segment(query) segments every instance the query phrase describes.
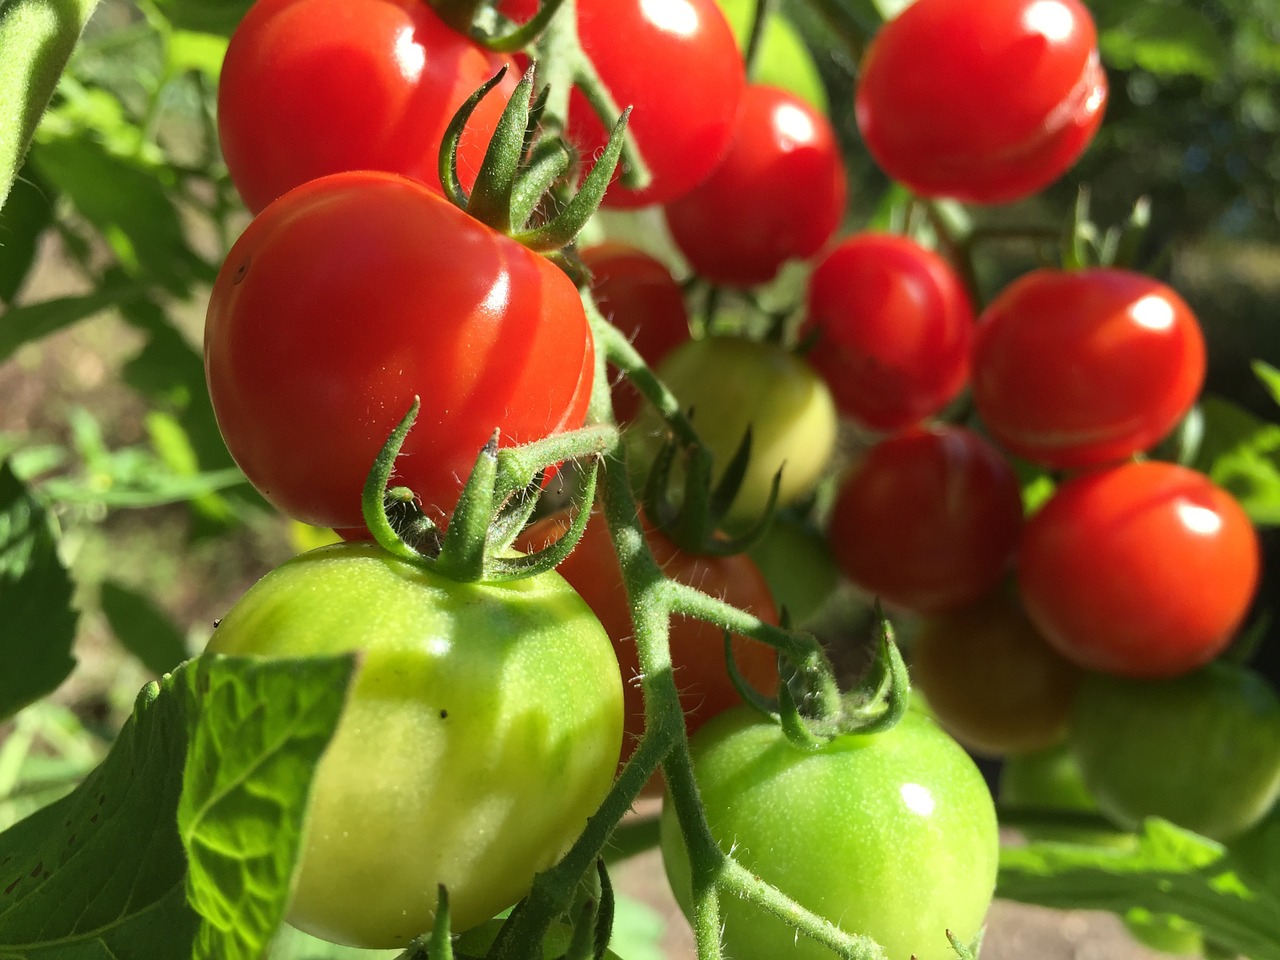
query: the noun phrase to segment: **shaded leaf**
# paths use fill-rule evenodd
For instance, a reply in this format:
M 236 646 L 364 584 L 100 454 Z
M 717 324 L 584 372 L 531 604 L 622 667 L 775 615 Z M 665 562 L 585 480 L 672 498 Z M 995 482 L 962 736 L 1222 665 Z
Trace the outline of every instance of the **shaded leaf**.
M 138 293 L 138 288 L 131 286 L 106 286 L 84 295 L 59 298 L 8 309 L 0 319 L 0 361 L 8 359 L 19 347 L 42 338 L 120 304 Z
M 10 303 L 21 288 L 35 258 L 38 240 L 45 229 L 52 221 L 51 192 L 27 164 L 18 174 L 6 203 L 0 213 L 0 302 Z
M 172 670 L 188 657 L 185 638 L 165 613 L 146 596 L 112 581 L 102 583 L 100 594 L 100 604 L 112 630 L 123 645 L 154 673 L 161 675 Z
M 1280 524 L 1280 424 L 1263 421 L 1241 407 L 1216 397 L 1207 397 L 1202 404 L 1205 421 L 1203 440 L 1194 466 L 1236 497 L 1254 522 L 1261 524 Z
M 1193 75 L 1212 80 L 1220 76 L 1229 62 L 1229 50 L 1213 23 L 1199 10 L 1189 5 L 1177 4 L 1148 3 L 1130 6 L 1122 23 L 1101 33 L 1099 43 L 1104 60 L 1111 66 L 1123 69 L 1138 67 L 1160 76 Z

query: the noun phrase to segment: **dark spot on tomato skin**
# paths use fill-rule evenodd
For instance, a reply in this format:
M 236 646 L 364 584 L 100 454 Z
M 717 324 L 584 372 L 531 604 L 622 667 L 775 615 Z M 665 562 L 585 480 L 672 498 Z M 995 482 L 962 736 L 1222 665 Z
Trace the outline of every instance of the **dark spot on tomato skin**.
M 252 257 L 246 257 L 244 261 L 238 267 L 232 279 L 232 284 L 237 285 L 241 283 L 247 275 L 251 262 Z

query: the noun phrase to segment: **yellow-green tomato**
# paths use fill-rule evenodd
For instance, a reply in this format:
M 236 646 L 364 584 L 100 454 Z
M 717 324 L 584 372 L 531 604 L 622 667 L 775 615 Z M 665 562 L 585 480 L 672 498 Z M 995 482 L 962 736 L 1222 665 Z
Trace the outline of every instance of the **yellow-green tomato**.
M 685 342 L 665 357 L 656 371 L 686 411 L 692 409 L 694 426 L 713 456 L 713 478 L 717 481 L 751 427 L 751 456 L 741 487 L 724 518 L 723 526 L 731 531 L 747 528 L 764 514 L 775 473 L 782 470 L 778 506 L 795 503 L 812 492 L 832 456 L 836 440 L 837 416 L 829 388 L 803 358 L 777 344 L 732 337 L 713 337 Z M 627 430 L 636 468 L 647 469 L 665 437 L 665 426 L 652 407 L 647 406 Z
M 870 936 L 884 947 L 890 960 L 955 960 L 946 934 L 949 929 L 963 942 L 971 942 L 981 927 L 993 896 L 998 856 L 998 832 L 993 802 L 981 774 L 960 746 L 919 711 L 908 711 L 895 727 L 881 734 L 840 736 L 814 752 L 793 747 L 778 726 L 743 707 L 712 720 L 691 740 L 694 768 L 711 832 L 745 867 L 805 907 L 848 932 Z M 724 895 L 720 901 L 725 955 L 733 960 L 828 960 L 832 952 L 744 900 Z M 690 866 L 669 797 L 660 822 L 664 861 L 675 897 L 689 916 L 691 899 Z
M 808 47 L 794 26 L 781 15 L 776 13 L 766 22 L 753 78 L 754 82 L 782 88 L 797 95 L 824 113 L 828 113 L 828 96 L 820 74 Z M 740 49 L 744 49 L 749 39 L 756 4 L 756 0 L 716 0 L 732 28 Z
M 288 921 L 315 936 L 359 947 L 401 947 L 433 925 L 439 883 L 448 887 L 454 929 L 461 931 L 490 918 L 528 892 L 535 873 L 552 865 L 578 836 L 610 787 L 621 750 L 622 680 L 609 638 L 584 601 L 555 572 L 502 584 L 463 584 L 393 557 L 369 542 L 325 546 L 287 561 L 256 583 L 218 625 L 208 650 L 226 654 L 292 657 L 358 651 L 362 654 L 344 714 L 316 775 Z

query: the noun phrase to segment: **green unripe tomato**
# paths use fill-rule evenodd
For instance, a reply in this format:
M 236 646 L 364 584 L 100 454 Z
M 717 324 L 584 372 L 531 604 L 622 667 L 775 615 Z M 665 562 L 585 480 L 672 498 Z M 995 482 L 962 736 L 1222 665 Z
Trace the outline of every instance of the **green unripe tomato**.
M 713 456 L 713 481 L 718 479 L 740 444 L 749 425 L 752 432 L 751 455 L 743 482 L 722 522 L 729 531 L 751 527 L 764 513 L 775 473 L 783 470 L 777 505 L 782 506 L 802 500 L 814 489 L 834 451 L 838 418 L 829 389 L 805 360 L 780 345 L 734 337 L 710 337 L 686 342 L 667 355 L 655 371 L 687 411 L 693 409 L 693 425 Z M 648 404 L 625 431 L 634 469 L 646 473 L 667 433 L 664 422 Z
M 1098 806 L 1085 784 L 1078 765 L 1067 746 L 1061 745 L 1043 751 L 1006 757 L 1001 767 L 998 786 L 998 796 L 1002 808 L 1089 813 L 1098 813 Z M 1059 841 L 1108 846 L 1128 846 L 1134 842 L 1129 835 L 1110 831 L 1068 826 L 1020 827 L 1020 832 L 1029 840 Z
M 829 102 L 825 86 L 810 50 L 794 26 L 780 14 L 775 13 L 765 25 L 753 78 L 754 82 L 785 89 L 804 99 L 824 114 L 828 113 Z M 740 50 L 744 50 L 748 42 L 755 8 L 755 0 L 716 0 L 731 27 Z
M 552 865 L 582 831 L 611 785 L 621 749 L 622 681 L 609 638 L 583 600 L 555 572 L 502 584 L 461 584 L 395 558 L 371 543 L 324 546 L 284 563 L 257 582 L 221 621 L 207 649 L 215 653 L 289 657 L 359 651 L 362 656 L 339 727 L 317 770 L 288 922 L 325 939 L 361 947 L 401 947 L 433 925 L 439 883 L 448 887 L 453 928 L 459 932 L 486 920 L 527 893 L 535 873 Z
M 819 610 L 839 585 L 840 576 L 826 539 L 822 533 L 792 513 L 781 512 L 776 515 L 766 534 L 748 549 L 749 554 L 765 577 L 779 609 L 785 607 L 793 625 L 803 624 Z
M 994 806 L 981 774 L 962 748 L 922 713 L 910 709 L 893 729 L 876 735 L 842 735 L 814 752 L 800 749 L 788 742 L 781 728 L 745 707 L 725 712 L 702 728 L 691 741 L 694 770 L 712 835 L 748 869 L 807 908 L 851 933 L 868 935 L 884 946 L 891 960 L 955 960 L 945 932 L 950 930 L 964 943 L 972 940 L 982 925 L 993 895 L 998 857 L 998 833 Z M 831 952 L 755 906 L 734 896 L 720 897 L 725 955 L 733 960 L 828 960 Z M 675 896 L 687 916 L 691 913 L 690 864 L 669 797 L 660 820 L 664 864 Z
M 1069 741 L 1086 783 L 1102 811 L 1123 826 L 1136 827 L 1144 817 L 1157 816 L 1213 839 L 1226 840 L 1239 835 L 1261 820 L 1280 797 L 1280 699 L 1264 679 L 1246 667 L 1217 661 L 1207 667 L 1172 680 L 1145 681 L 1091 674 L 1082 684 L 1074 710 Z

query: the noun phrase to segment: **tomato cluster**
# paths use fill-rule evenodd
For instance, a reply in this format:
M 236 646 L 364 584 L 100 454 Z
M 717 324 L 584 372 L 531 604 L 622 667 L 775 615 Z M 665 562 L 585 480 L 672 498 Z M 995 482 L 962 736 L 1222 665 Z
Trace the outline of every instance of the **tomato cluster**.
M 1260 574 L 1256 533 L 1240 505 L 1201 473 L 1151 456 L 1199 398 L 1207 348 L 1192 309 L 1165 283 L 1117 264 L 1026 272 L 984 304 L 966 248 L 937 220 L 925 230 L 850 229 L 842 144 L 811 84 L 747 71 L 731 26 L 712 0 L 576 0 L 576 85 L 561 105 L 563 141 L 498 134 L 502 103 L 526 90 L 505 78 L 473 108 L 447 165 L 454 111 L 506 61 L 414 0 L 258 0 L 228 50 L 219 119 L 230 174 L 256 216 L 232 249 L 212 291 L 204 340 L 210 395 L 228 448 L 259 493 L 291 518 L 363 537 L 369 467 L 416 397 L 422 407 L 395 463 L 394 483 L 411 489 L 420 518 L 443 539 L 479 450 L 546 439 L 607 417 L 598 371 L 614 365 L 613 416 L 622 433 L 606 461 L 640 498 L 626 550 L 647 553 L 667 579 L 714 596 L 754 618 L 733 632 L 822 619 L 831 596 L 881 602 L 899 622 L 920 705 L 886 732 L 828 731 L 822 745 L 800 750 L 781 725 L 738 706 L 745 688 L 757 706 L 780 691 L 777 650 L 680 612 L 670 618 L 670 660 L 710 834 L 749 871 L 818 915 L 883 942 L 892 960 L 940 960 L 979 931 L 994 888 L 998 837 L 991 797 L 965 750 L 1024 759 L 1069 742 L 1087 797 L 1125 829 L 1154 814 L 1220 837 L 1241 832 L 1275 803 L 1280 777 L 1257 773 L 1233 805 L 1189 786 L 1190 752 L 1164 753 L 1160 783 L 1146 790 L 1132 776 L 1141 739 L 1194 741 L 1177 722 L 1212 732 L 1193 747 L 1280 772 L 1280 704 L 1219 658 L 1245 619 Z M 456 582 L 372 544 L 334 545 L 298 558 L 266 577 L 221 624 L 210 650 L 268 655 L 364 650 L 351 706 L 320 772 L 292 920 L 326 937 L 367 946 L 398 946 L 433 923 L 437 882 L 448 885 L 455 930 L 479 924 L 513 902 L 569 847 L 646 731 L 636 601 L 603 510 L 584 504 L 516 525 L 504 513 L 482 537 L 533 555 L 591 516 L 559 570 L 505 583 Z M 1067 172 L 1098 129 L 1108 93 L 1092 21 L 1077 0 L 916 0 L 875 35 L 857 75 L 856 125 L 869 155 L 926 210 L 942 199 L 995 205 L 1027 198 Z M 665 234 L 644 250 L 615 239 L 552 251 L 535 242 L 606 146 L 609 104 L 631 107 L 629 149 L 601 201 L 618 212 L 645 207 Z M 821 949 L 746 901 L 723 899 L 724 944 L 737 960 L 820 955 Z M 661 841 L 676 900 L 691 912 L 692 880 L 681 816 L 669 794 Z M 518 147 L 522 188 L 547 169 L 548 194 L 510 223 L 516 192 L 494 198 L 502 144 Z M 508 26 L 538 15 L 532 0 L 503 0 L 485 14 Z M 782 275 L 798 279 L 791 310 L 768 308 Z M 380 820 L 377 836 L 341 827 L 356 815 Z M 394 756 L 363 749 L 369 733 L 397 744 Z

